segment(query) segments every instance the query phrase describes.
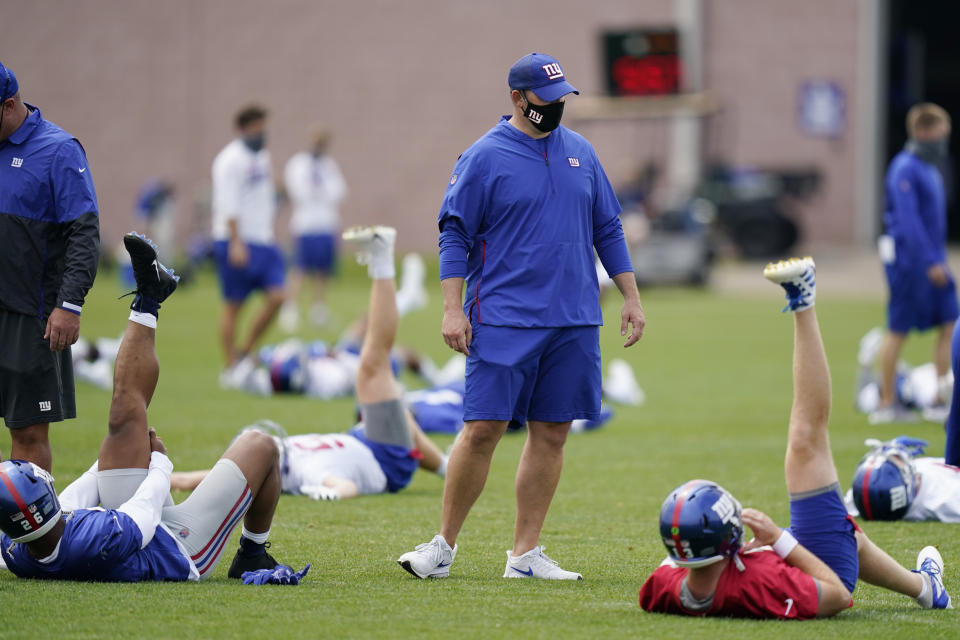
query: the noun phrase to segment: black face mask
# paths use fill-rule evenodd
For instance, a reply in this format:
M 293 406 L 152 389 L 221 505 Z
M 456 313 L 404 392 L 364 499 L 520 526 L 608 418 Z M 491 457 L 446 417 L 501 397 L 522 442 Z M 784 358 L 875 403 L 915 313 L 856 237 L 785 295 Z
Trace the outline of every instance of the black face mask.
M 527 102 L 527 106 L 524 110 L 523 114 L 537 130 L 546 133 L 553 131 L 559 126 L 562 116 L 565 102 L 556 102 L 543 105 L 533 105 L 522 92 Z
M 243 142 L 248 149 L 255 153 L 260 151 L 265 146 L 266 138 L 265 132 L 261 132 L 256 134 L 247 135 L 242 138 Z
M 945 160 L 948 155 L 949 142 L 947 137 L 936 140 L 920 141 L 911 138 L 906 145 L 906 149 L 920 159 L 931 164 L 937 164 Z

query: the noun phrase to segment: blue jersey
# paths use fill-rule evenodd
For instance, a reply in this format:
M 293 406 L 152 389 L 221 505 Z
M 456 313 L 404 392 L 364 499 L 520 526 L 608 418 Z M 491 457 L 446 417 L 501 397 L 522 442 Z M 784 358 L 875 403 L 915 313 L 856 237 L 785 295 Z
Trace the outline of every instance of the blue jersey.
M 13 544 L 7 535 L 0 536 L 0 553 L 9 570 L 19 577 L 26 578 L 117 582 L 162 581 L 184 581 L 190 577 L 190 563 L 166 530 L 159 526 L 151 542 L 141 550 L 142 535 L 133 518 L 117 510 L 81 509 L 65 515 L 65 526 L 55 559 L 49 563 L 41 563 L 31 555 L 24 544 Z
M 476 323 L 512 327 L 549 327 L 594 326 L 602 324 L 594 256 L 594 247 L 610 276 L 633 270 L 618 217 L 621 209 L 593 147 L 581 136 L 561 126 L 543 139 L 534 139 L 512 126 L 507 116 L 463 153 L 455 166 L 439 212 L 441 278 L 466 277 L 465 312 Z
M 0 144 L 0 308 L 44 318 L 57 306 L 79 313 L 87 292 L 94 282 L 99 254 L 99 228 L 97 200 L 90 169 L 83 149 L 75 138 L 56 125 L 44 119 L 39 109 L 28 104 L 31 111 L 19 128 Z
M 891 162 L 886 177 L 886 205 L 884 220 L 887 234 L 894 238 L 896 256 L 894 264 L 899 270 L 923 272 L 933 264 L 946 262 L 946 206 L 945 193 L 941 174 L 935 166 L 924 161 L 905 149 L 897 154 Z

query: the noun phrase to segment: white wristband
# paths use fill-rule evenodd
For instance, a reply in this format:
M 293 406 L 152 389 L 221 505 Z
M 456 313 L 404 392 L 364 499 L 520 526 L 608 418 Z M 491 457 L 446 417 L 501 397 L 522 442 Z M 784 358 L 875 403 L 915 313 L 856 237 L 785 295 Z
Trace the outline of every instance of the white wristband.
M 784 529 L 776 542 L 772 546 L 773 551 L 781 558 L 785 559 L 794 549 L 798 545 L 798 541 L 796 539 L 788 530 Z

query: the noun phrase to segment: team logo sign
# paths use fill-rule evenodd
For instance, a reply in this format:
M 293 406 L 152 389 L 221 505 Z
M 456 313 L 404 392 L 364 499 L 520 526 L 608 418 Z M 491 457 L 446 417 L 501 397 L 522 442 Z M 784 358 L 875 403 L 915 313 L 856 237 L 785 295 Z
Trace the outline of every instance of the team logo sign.
M 449 185 L 453 185 L 457 182 L 458 178 L 458 173 L 457 175 L 456 173 L 452 175 Z
M 570 166 L 573 167 L 580 167 L 580 163 L 579 158 L 572 157 L 568 157 L 568 161 Z
M 563 78 L 564 74 L 559 64 L 555 62 L 541 66 L 546 73 L 549 80 L 553 80 Z

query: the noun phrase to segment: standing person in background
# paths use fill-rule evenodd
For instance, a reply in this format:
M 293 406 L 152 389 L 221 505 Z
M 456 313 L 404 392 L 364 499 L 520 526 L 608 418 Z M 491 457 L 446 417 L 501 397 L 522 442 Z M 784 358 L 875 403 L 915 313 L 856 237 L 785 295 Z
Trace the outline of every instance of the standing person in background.
M 327 280 L 332 273 L 336 262 L 336 237 L 339 227 L 339 204 L 347 192 L 346 184 L 337 162 L 328 154 L 330 139 L 329 131 L 317 127 L 311 134 L 309 150 L 301 151 L 290 158 L 285 169 L 285 185 L 293 206 L 291 230 L 295 245 L 295 270 L 291 280 L 288 300 L 281 313 L 280 326 L 289 332 L 296 331 L 299 321 L 299 296 L 302 283 L 307 276 L 315 285 L 310 317 L 315 326 L 323 326 L 328 321 L 329 311 L 324 302 L 324 293 Z
M 275 242 L 274 224 L 276 199 L 269 152 L 265 148 L 267 111 L 258 105 L 250 105 L 241 109 L 234 118 L 238 136 L 215 157 L 212 168 L 212 201 L 214 254 L 220 277 L 224 306 L 219 329 L 227 367 L 220 381 L 223 386 L 230 387 L 238 367 L 268 327 L 283 303 L 285 274 L 283 257 Z M 265 296 L 264 305 L 254 320 L 248 336 L 238 350 L 235 341 L 235 333 L 238 316 L 248 296 L 255 290 L 264 290 Z
M 933 103 L 921 103 L 912 107 L 907 116 L 908 141 L 904 149 L 891 160 L 886 179 L 887 203 L 884 218 L 886 233 L 879 241 L 879 253 L 884 265 L 889 288 L 888 327 L 880 353 L 881 391 L 880 406 L 869 418 L 871 424 L 886 423 L 905 419 L 909 415 L 897 405 L 895 393 L 896 367 L 904 341 L 910 331 L 936 328 L 938 333 L 933 356 L 941 386 L 940 406 L 925 412 L 927 419 L 942 421 L 948 413 L 945 404 L 949 396 L 950 342 L 954 323 L 959 314 L 955 283 L 946 261 L 946 204 L 943 178 L 936 166 L 946 158 L 951 125 L 949 113 Z
M 49 439 L 49 423 L 76 417 L 71 348 L 79 336 L 81 312 L 85 297 L 95 279 L 99 255 L 99 226 L 97 198 L 84 149 L 76 138 L 44 118 L 38 108 L 23 102 L 15 74 L 0 63 L 0 275 L 0 411 L 11 434 L 11 458 L 30 461 L 49 471 L 53 465 Z
M 512 550 L 508 551 L 504 578 L 581 579 L 581 574 L 562 569 L 544 554 L 538 538 L 560 478 L 566 437 L 574 419 L 596 419 L 600 416 L 601 370 L 599 327 L 602 323 L 594 250 L 624 297 L 620 329 L 629 347 L 642 337 L 645 320 L 619 217 L 621 208 L 593 147 L 581 136 L 560 125 L 566 95 L 579 92 L 567 82 L 558 60 L 535 52 L 518 60 L 509 71 L 508 84 L 513 110 L 461 155 L 454 168 L 439 214 L 441 283 L 444 299 L 442 334 L 447 345 L 467 356 L 463 430 L 450 455 L 443 497 L 440 534 L 399 557 L 398 564 L 418 578 L 446 577 L 457 550 L 456 539 L 470 510 L 484 487 L 493 453 L 511 418 L 528 425 L 527 439 L 516 474 L 516 522 Z

